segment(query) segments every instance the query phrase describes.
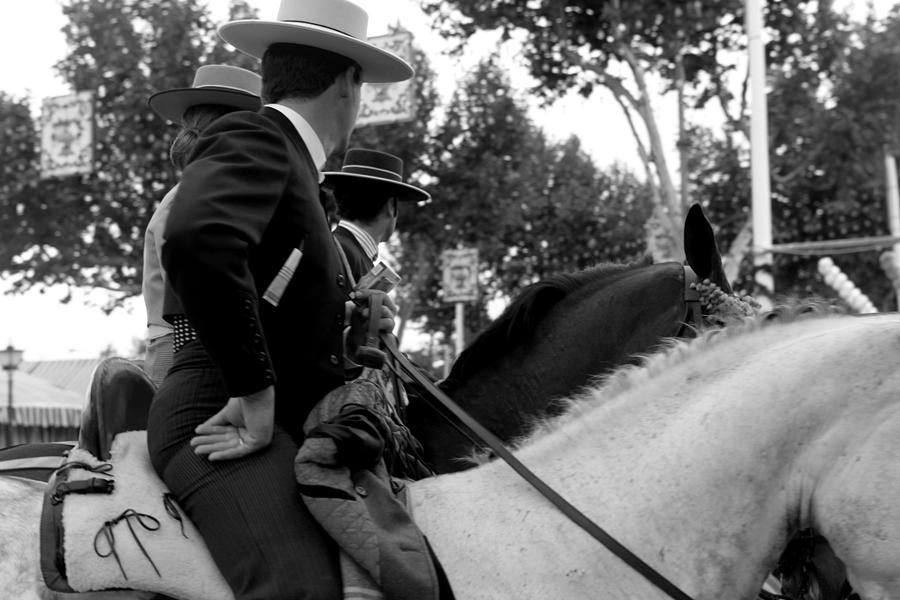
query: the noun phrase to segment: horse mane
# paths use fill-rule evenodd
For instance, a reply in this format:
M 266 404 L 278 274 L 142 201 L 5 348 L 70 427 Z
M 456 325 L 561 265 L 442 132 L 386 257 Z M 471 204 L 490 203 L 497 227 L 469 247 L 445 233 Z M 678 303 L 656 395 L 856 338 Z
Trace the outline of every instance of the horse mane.
M 486 326 L 456 359 L 448 376 L 440 385 L 442 390 L 451 395 L 473 373 L 495 362 L 508 349 L 528 342 L 539 323 L 557 304 L 569 295 L 600 278 L 638 267 L 652 264 L 652 257 L 646 256 L 634 263 L 605 263 L 579 272 L 558 274 L 526 286 L 496 319 Z
M 637 364 L 624 365 L 605 375 L 598 376 L 580 392 L 567 399 L 560 401 L 563 408 L 561 414 L 536 421 L 528 433 L 516 440 L 512 445 L 516 447 L 529 440 L 553 432 L 568 422 L 576 420 L 597 406 L 607 402 L 635 387 L 703 352 L 715 347 L 727 340 L 775 325 L 819 318 L 846 315 L 848 310 L 829 301 L 817 298 L 813 300 L 789 301 L 757 316 L 749 317 L 740 322 L 733 322 L 729 326 L 707 329 L 694 339 L 670 338 L 662 341 L 657 352 L 640 356 Z

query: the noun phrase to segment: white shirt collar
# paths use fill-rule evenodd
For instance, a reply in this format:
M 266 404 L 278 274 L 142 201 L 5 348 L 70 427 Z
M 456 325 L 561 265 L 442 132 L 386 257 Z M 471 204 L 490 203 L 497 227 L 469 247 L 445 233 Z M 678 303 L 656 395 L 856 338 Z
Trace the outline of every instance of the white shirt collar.
M 294 110 L 286 106 L 274 103 L 264 105 L 281 113 L 290 121 L 297 131 L 307 148 L 318 171 L 319 179 L 319 183 L 323 183 L 324 177 L 322 170 L 327 159 L 323 144 L 315 131 L 305 118 Z
M 366 254 L 374 264 L 378 257 L 378 246 L 374 239 L 368 232 L 351 222 L 342 220 L 338 225 L 351 233 L 360 245 Z

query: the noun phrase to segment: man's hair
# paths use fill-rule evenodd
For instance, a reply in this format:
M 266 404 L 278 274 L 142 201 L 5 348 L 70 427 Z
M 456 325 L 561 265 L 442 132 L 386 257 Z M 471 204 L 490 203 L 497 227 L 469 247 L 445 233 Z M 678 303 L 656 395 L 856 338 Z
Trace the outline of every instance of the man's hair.
M 336 199 L 332 189 L 325 185 L 321 185 L 319 188 L 319 194 L 320 202 L 324 208 L 329 226 L 333 228 L 338 224 L 339 219 Z
M 324 92 L 348 69 L 354 68 L 354 82 L 361 83 L 362 68 L 353 60 L 329 51 L 308 46 L 285 43 L 276 43 L 269 46 L 262 59 L 261 67 L 263 86 L 263 96 L 266 102 L 278 102 L 290 98 L 307 99 L 316 98 Z
M 183 170 L 197 142 L 202 131 L 218 118 L 228 113 L 239 110 L 233 107 L 215 104 L 201 104 L 190 107 L 185 111 L 182 121 L 182 126 L 170 148 L 170 159 L 173 165 L 179 170 Z
M 369 223 L 375 219 L 384 206 L 393 196 L 387 189 L 376 185 L 372 186 L 360 185 L 347 185 L 343 183 L 334 187 L 334 195 L 337 201 L 338 216 L 342 220 L 347 220 L 355 222 Z

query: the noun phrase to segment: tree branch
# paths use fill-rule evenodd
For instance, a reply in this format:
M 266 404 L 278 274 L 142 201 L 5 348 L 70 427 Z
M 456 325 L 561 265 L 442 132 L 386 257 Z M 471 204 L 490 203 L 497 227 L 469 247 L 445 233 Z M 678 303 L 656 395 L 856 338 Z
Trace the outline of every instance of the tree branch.
M 820 140 L 804 160 L 797 166 L 785 175 L 781 175 L 773 170 L 771 174 L 772 181 L 782 185 L 788 183 L 804 171 L 811 163 L 817 159 L 824 149 L 826 144 L 826 140 Z
M 629 108 L 618 92 L 631 96 L 620 84 L 617 88 L 606 87 L 613 93 L 613 97 L 622 109 L 634 138 L 637 146 L 638 153 L 644 166 L 648 184 L 650 185 L 654 205 L 662 205 L 659 189 L 656 178 L 651 167 L 653 162 L 640 136 Z
M 747 76 L 745 75 L 743 85 L 744 91 L 742 91 L 741 102 L 737 116 L 733 116 L 729 109 L 729 98 L 722 78 L 722 74 L 717 68 L 715 75 L 715 84 L 716 90 L 715 95 L 723 112 L 725 118 L 732 130 L 742 132 L 746 139 L 750 139 L 749 122 L 744 118 L 746 109 L 746 96 Z
M 652 106 L 649 99 L 650 95 L 646 81 L 646 72 L 629 47 L 625 44 L 620 42 L 619 47 L 624 61 L 630 68 L 639 91 L 637 102 L 637 109 L 645 125 L 649 139 L 652 160 L 656 164 L 664 205 L 672 215 L 680 220 L 683 210 L 676 196 L 675 191 Z

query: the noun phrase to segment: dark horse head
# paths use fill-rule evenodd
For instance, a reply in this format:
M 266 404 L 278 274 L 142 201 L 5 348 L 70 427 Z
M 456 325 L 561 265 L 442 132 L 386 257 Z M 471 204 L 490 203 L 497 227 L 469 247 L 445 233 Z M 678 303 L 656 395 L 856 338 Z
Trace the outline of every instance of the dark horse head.
M 683 332 L 687 309 L 685 299 L 685 268 L 677 262 L 652 264 L 647 260 L 632 265 L 605 265 L 575 273 L 558 275 L 528 286 L 459 356 L 442 388 L 462 408 L 506 443 L 526 433 L 536 419 L 554 413 L 559 407 L 555 401 L 569 396 L 598 376 L 654 350 L 661 341 Z M 423 446 L 426 460 L 437 473 L 461 470 L 472 465 L 465 459 L 473 454 L 474 445 L 420 398 L 412 400 L 407 412 L 408 425 Z M 701 280 L 708 278 L 729 293 L 712 229 L 699 206 L 694 204 L 685 221 L 685 246 L 689 265 Z

